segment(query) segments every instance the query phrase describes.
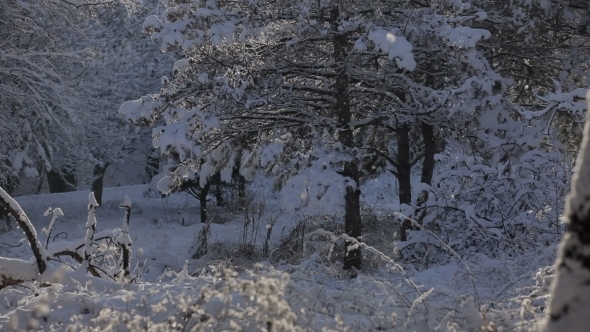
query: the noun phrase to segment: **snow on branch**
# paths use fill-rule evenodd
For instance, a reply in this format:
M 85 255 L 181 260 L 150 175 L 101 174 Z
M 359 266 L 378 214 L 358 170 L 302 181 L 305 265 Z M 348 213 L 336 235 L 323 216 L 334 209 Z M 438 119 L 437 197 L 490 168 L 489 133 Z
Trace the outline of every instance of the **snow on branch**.
M 0 205 L 10 212 L 10 214 L 14 217 L 24 233 L 30 245 L 36 260 L 38 271 L 41 274 L 46 271 L 48 256 L 38 238 L 36 230 L 25 213 L 20 206 L 4 189 L 0 187 Z M 0 266 L 0 271 L 4 270 L 4 267 Z
M 87 221 L 86 226 L 87 231 L 86 232 L 85 242 L 84 259 L 89 267 L 92 265 L 92 243 L 94 238 L 94 234 L 96 231 L 96 218 L 95 209 L 98 205 L 93 192 L 90 192 L 89 196 L 88 213 Z
M 42 232 L 46 237 L 46 242 L 45 246 L 46 250 L 49 244 L 49 240 L 55 223 L 58 217 L 64 216 L 63 211 L 59 208 L 52 209 L 51 206 L 44 214 L 44 216 L 48 216 L 49 214 L 53 214 L 51 221 L 48 227 L 49 228 L 44 228 L 43 227 Z
M 127 282 L 133 281 L 135 277 L 130 274 L 131 245 L 132 241 L 129 235 L 129 225 L 131 202 L 127 196 L 120 207 L 126 210 L 122 229 L 107 230 L 96 233 L 96 219 L 95 210 L 98 205 L 92 192 L 89 196 L 88 217 L 86 224 L 87 231 L 85 236 L 75 241 L 62 241 L 50 244 L 48 239 L 45 246 L 41 245 L 35 229 L 23 210 L 13 198 L 0 187 L 0 202 L 17 220 L 20 226 L 24 231 L 33 249 L 34 256 L 30 261 L 0 257 L 0 289 L 30 281 L 57 283 L 67 282 L 73 279 L 81 282 L 89 278 L 93 280 L 93 284 L 97 285 L 97 281 L 103 279 L 103 282 L 98 282 L 99 286 L 110 287 L 116 285 L 112 282 L 119 277 L 119 273 L 123 272 L 120 278 Z M 47 228 L 43 228 L 43 234 L 49 239 L 57 218 L 64 215 L 60 208 L 53 209 L 49 208 L 44 215 L 54 214 Z M 65 255 L 73 259 L 74 266 L 61 260 Z M 68 268 L 72 270 L 65 272 L 52 263 L 59 262 L 62 268 Z

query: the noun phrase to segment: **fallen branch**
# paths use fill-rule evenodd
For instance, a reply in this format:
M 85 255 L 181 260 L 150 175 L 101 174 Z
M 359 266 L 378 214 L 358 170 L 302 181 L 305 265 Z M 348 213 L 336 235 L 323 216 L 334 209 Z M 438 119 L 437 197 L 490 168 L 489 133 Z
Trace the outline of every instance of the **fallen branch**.
M 0 290 L 6 287 L 11 286 L 22 283 L 28 281 L 35 280 L 38 276 L 38 271 L 36 266 L 34 262 L 30 261 L 0 257 Z

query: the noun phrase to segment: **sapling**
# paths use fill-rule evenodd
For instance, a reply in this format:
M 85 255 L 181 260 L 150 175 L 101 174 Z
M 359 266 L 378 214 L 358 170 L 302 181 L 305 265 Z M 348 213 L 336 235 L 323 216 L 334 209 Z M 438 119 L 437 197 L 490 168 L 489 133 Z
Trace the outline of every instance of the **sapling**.
M 123 281 L 128 281 L 131 274 L 129 268 L 130 264 L 131 250 L 132 241 L 129 235 L 129 231 L 130 213 L 132 203 L 128 196 L 126 196 L 123 202 L 119 207 L 125 210 L 125 214 L 121 233 L 116 239 L 117 244 L 122 248 L 122 266 L 124 273 L 121 279 Z
M 93 192 L 90 192 L 89 197 L 88 212 L 88 216 L 86 226 L 87 231 L 86 232 L 84 252 L 84 258 L 86 265 L 87 263 L 87 268 L 92 265 L 92 243 L 94 238 L 94 234 L 96 231 L 96 217 L 95 210 L 98 205 Z
M 59 208 L 52 209 L 51 206 L 44 214 L 44 216 L 48 216 L 49 214 L 53 215 L 50 223 L 48 227 L 49 228 L 44 228 L 43 227 L 42 232 L 46 237 L 46 244 L 45 246 L 46 250 L 49 244 L 49 241 L 53 228 L 58 217 L 64 216 L 63 211 Z

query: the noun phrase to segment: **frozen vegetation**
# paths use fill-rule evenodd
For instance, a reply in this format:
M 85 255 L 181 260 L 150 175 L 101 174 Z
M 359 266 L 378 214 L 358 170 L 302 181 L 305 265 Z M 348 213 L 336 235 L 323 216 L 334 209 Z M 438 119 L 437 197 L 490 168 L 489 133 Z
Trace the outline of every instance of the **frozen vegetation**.
M 590 120 L 586 117 L 590 70 L 590 8 L 586 0 L 411 0 L 407 1 L 295 0 L 4 0 L 0 10 L 0 331 L 590 331 Z
M 481 326 L 502 329 L 533 329 L 543 316 L 559 234 L 549 245 L 543 244 L 512 257 L 490 257 L 474 249 L 458 253 L 441 239 L 423 246 L 421 255 L 402 259 L 394 244 L 399 240 L 393 216 L 398 209 L 394 194 L 394 177 L 385 175 L 366 183 L 367 201 L 364 229 L 368 238 L 363 247 L 364 267 L 353 280 L 341 267 L 341 223 L 332 216 L 311 210 L 303 210 L 295 214 L 282 213 L 280 196 L 269 192 L 253 191 L 252 208 L 264 206 L 260 216 L 247 226 L 245 211 L 214 208 L 215 223 L 210 226 L 208 253 L 198 259 L 192 258 L 199 244 L 198 234 L 206 226 L 198 219 L 198 205 L 192 196 L 180 193 L 164 198 L 147 196 L 147 185 L 107 188 L 104 193 L 104 206 L 96 209 L 95 264 L 107 273 L 104 281 L 86 273 L 84 265 L 64 256 L 59 257 L 63 263 L 49 261 L 51 268 L 38 278 L 31 252 L 21 230 L 15 228 L 0 237 L 1 256 L 23 260 L 1 266 L 25 279 L 38 279 L 3 288 L 0 321 L 4 329 L 121 331 L 126 330 L 231 330 L 237 326 L 249 332 L 267 329 L 269 322 L 279 331 L 305 330 L 320 331 L 324 328 L 339 331 L 476 330 Z M 52 215 L 42 216 L 48 208 L 59 206 L 64 213 L 54 223 L 46 255 L 70 249 L 83 257 L 87 235 L 88 191 L 59 194 L 48 194 L 18 197 L 18 201 L 31 217 L 32 226 L 40 229 L 51 222 Z M 132 250 L 130 269 L 133 280 L 129 283 L 119 281 L 121 250 L 114 243 L 124 227 L 124 210 L 119 207 L 127 199 L 132 203 L 129 231 Z M 272 225 L 268 255 L 262 253 L 269 221 Z M 269 184 L 259 177 L 251 186 L 261 188 Z

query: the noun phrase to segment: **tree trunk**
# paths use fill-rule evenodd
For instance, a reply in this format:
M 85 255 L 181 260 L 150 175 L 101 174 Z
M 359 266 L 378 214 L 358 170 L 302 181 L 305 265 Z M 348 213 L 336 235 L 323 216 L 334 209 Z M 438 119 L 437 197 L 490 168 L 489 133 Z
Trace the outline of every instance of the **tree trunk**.
M 434 129 L 432 125 L 425 123 L 421 123 L 421 128 L 424 145 L 424 153 L 422 165 L 421 183 L 431 185 L 435 166 L 436 142 L 434 134 Z M 417 206 L 423 206 L 427 202 L 429 195 L 429 191 L 423 190 L 417 200 Z M 427 213 L 427 209 L 423 208 L 422 213 L 417 217 L 417 221 L 421 226 L 423 220 Z
M 58 170 L 53 169 L 47 173 L 47 177 L 50 193 L 58 193 L 71 192 L 76 190 L 77 181 L 76 180 L 76 176 L 74 170 L 68 167 L 63 167 Z
M 7 209 L 1 204 L 0 205 L 0 222 L 4 221 L 6 229 L 11 230 L 12 226 L 10 222 L 10 211 Z M 13 192 L 16 186 L 14 182 L 16 180 L 12 179 L 8 179 L 6 180 L 0 180 L 0 188 L 4 188 L 4 190 L 8 193 L 6 194 L 12 195 Z
M 350 125 L 352 118 L 352 114 L 350 106 L 350 98 L 347 92 L 349 81 L 346 70 L 347 43 L 346 38 L 337 29 L 339 14 L 339 10 L 336 5 L 331 12 L 330 20 L 334 27 L 334 35 L 333 39 L 334 57 L 335 65 L 337 69 L 336 81 L 334 86 L 336 103 L 335 108 L 339 129 L 338 140 L 344 147 L 352 153 L 354 146 L 354 136 L 353 129 Z M 346 234 L 357 241 L 361 241 L 361 226 L 359 174 L 357 163 L 353 160 L 345 162 L 344 169 L 342 175 L 350 178 L 354 182 L 347 185 L 345 197 L 345 218 L 344 216 Z M 345 246 L 345 252 L 343 266 L 344 269 L 361 269 L 361 247 L 352 248 L 356 241 L 346 241 Z
M 40 194 L 42 189 L 44 180 L 46 175 L 45 168 L 44 166 L 40 175 L 40 177 L 39 182 L 36 189 L 36 193 L 37 195 Z
M 588 184 L 590 180 L 590 145 L 588 141 L 590 137 L 590 117 L 587 116 L 587 121 L 585 127 L 584 138 L 578 159 L 580 163 L 573 180 L 572 192 L 568 197 L 565 215 L 568 222 L 567 232 L 562 239 L 556 263 L 556 277 L 553 281 L 547 319 L 544 323 L 544 331 L 552 332 L 563 331 L 573 331 L 577 332 L 588 331 L 590 324 L 589 310 L 590 306 L 590 188 Z
M 159 172 L 159 167 L 160 159 L 158 155 L 155 151 L 155 148 L 152 148 L 152 152 L 147 158 L 147 163 L 145 169 L 145 183 L 150 183 L 154 176 L 158 174 Z
M 359 181 L 359 174 L 356 163 L 350 162 L 346 162 L 343 175 L 352 178 L 356 185 L 357 186 L 347 186 L 345 197 L 345 230 L 346 234 L 360 242 L 362 233 L 362 228 L 360 208 L 360 196 L 361 192 L 358 185 Z M 361 251 L 360 247 L 352 249 L 349 247 L 354 244 L 353 241 L 346 241 L 344 265 L 344 269 L 349 269 L 353 267 L 357 269 L 361 268 L 362 261 L 361 256 Z
M 104 166 L 97 164 L 94 166 L 93 175 L 92 189 L 91 190 L 94 194 L 96 200 L 99 206 L 102 206 L 102 198 L 105 172 L 109 165 L 109 163 L 105 163 Z
M 424 143 L 424 153 L 422 165 L 421 183 L 431 185 L 434 171 L 435 162 L 436 146 L 436 142 L 434 134 L 434 129 L 432 125 L 426 123 L 422 123 L 421 126 L 422 135 Z M 418 204 L 421 205 L 427 201 L 428 197 L 428 191 L 423 191 L 420 196 L 418 200 Z
M 207 209 L 207 197 L 210 190 L 210 188 L 211 184 L 208 180 L 204 187 L 200 188 L 199 203 L 200 201 L 200 211 L 201 221 L 202 223 L 206 223 L 208 218 Z
M 237 163 L 236 161 L 236 166 L 234 166 L 232 173 L 232 180 L 237 186 L 237 192 L 239 201 L 244 201 L 245 196 L 246 192 L 246 180 L 244 176 L 240 174 L 240 165 L 238 157 L 236 157 Z
M 409 136 L 409 128 L 408 124 L 399 124 L 396 130 L 397 146 L 397 177 L 399 185 L 398 190 L 400 205 L 404 204 L 411 205 L 411 160 Z M 411 219 L 402 217 L 400 233 L 400 241 L 407 241 L 407 231 L 412 229 Z
M 219 182 L 215 187 L 214 193 L 216 200 L 216 205 L 221 207 L 225 205 L 225 201 L 223 197 L 223 192 L 221 182 Z

